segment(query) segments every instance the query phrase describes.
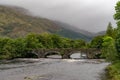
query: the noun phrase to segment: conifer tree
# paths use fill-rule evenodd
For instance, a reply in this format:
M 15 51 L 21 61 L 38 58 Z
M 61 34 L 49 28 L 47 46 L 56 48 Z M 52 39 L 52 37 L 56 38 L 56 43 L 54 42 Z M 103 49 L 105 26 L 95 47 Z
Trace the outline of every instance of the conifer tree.
M 111 22 L 109 22 L 106 33 L 107 36 L 114 37 L 114 30 L 112 26 Z

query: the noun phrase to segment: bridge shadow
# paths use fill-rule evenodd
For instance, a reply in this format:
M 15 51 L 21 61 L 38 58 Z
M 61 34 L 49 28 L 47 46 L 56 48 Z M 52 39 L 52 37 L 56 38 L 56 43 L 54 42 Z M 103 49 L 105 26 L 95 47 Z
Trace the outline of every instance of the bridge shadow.
M 23 56 L 26 58 L 39 58 L 37 54 L 35 53 L 28 53 Z

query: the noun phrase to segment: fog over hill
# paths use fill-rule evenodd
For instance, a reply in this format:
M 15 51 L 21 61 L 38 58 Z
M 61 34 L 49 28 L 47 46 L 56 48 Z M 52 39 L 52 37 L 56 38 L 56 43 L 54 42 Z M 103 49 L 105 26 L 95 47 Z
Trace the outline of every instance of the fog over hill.
M 12 6 L 5 6 L 1 5 L 0 8 L 0 36 L 5 36 L 15 38 L 19 37 L 23 37 L 30 33 L 36 33 L 40 34 L 41 33 L 46 33 L 44 32 L 49 33 L 58 34 L 64 37 L 70 38 L 73 39 L 82 39 L 88 41 L 90 41 L 93 37 L 94 36 L 90 34 L 94 34 L 87 31 L 79 29 L 77 30 L 76 31 L 77 27 L 75 30 L 74 26 L 69 25 L 69 24 L 58 21 L 54 21 L 49 19 L 43 18 L 32 16 L 30 14 L 26 9 L 18 7 Z
M 113 21 L 113 16 L 115 12 L 114 7 L 116 3 L 119 0 L 0 0 L 0 4 L 14 5 L 19 6 L 20 6 L 29 10 L 33 15 L 48 18 L 54 20 L 56 20 L 64 22 L 80 29 L 83 29 L 91 32 L 95 32 L 104 31 L 106 29 L 108 22 L 112 22 L 113 25 L 116 26 L 115 23 L 114 19 Z

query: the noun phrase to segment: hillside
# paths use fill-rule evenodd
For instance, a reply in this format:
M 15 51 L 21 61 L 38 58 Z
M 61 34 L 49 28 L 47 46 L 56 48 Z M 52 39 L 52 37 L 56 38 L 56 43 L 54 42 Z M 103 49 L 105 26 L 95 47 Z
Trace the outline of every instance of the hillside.
M 57 25 L 63 28 L 59 31 L 55 33 L 61 35 L 63 35 L 63 36 L 75 39 L 79 39 L 79 38 L 83 39 L 87 41 L 89 41 L 93 38 L 92 33 L 88 32 L 84 30 L 79 29 L 75 30 L 77 29 L 75 27 L 63 22 L 58 21 L 54 21 L 56 25 Z M 79 30 L 79 31 L 78 32 L 78 30 Z M 90 34 L 91 34 L 91 35 L 90 36 Z
M 62 27 L 63 29 L 59 32 L 58 33 L 58 34 L 62 34 L 61 33 L 68 36 L 72 38 L 77 38 L 81 37 L 81 38 L 89 41 L 90 40 L 94 37 L 100 35 L 104 35 L 106 31 L 101 31 L 96 33 L 87 31 L 82 29 L 80 29 L 72 25 L 62 22 L 58 21 L 54 21 L 57 25 Z M 69 34 L 70 33 L 72 34 Z
M 105 35 L 106 33 L 106 31 L 101 31 L 97 33 L 96 32 L 96 36 L 101 35 Z
M 63 22 L 57 21 L 55 21 L 56 24 L 65 28 L 66 29 L 72 30 L 73 31 L 77 33 L 83 34 L 87 36 L 92 37 L 96 34 L 82 29 L 80 29 L 74 26 Z
M 50 20 L 43 18 L 32 16 L 31 16 L 29 11 L 25 9 L 19 7 L 9 6 L 5 6 L 1 5 L 0 8 L 0 36 L 6 36 L 14 38 L 19 37 L 23 37 L 29 33 L 33 32 L 36 33 L 42 33 L 46 32 L 49 33 L 53 33 L 58 34 L 62 36 L 74 39 L 83 39 L 88 41 L 91 40 L 92 37 L 89 35 L 87 35 L 91 33 L 87 33 L 83 30 L 79 32 L 78 32 L 74 30 L 73 29 L 75 28 L 67 24 L 60 22 L 59 23 L 55 21 Z
M 27 11 L 24 9 L 16 7 L 4 6 L 0 6 L 0 32 L 1 36 L 5 36 L 14 37 L 24 36 L 29 33 L 31 32 L 40 33 L 44 32 L 55 31 L 59 30 L 59 26 L 58 28 L 57 25 L 56 25 L 51 21 L 47 19 L 43 18 L 39 18 L 31 16 L 26 13 Z

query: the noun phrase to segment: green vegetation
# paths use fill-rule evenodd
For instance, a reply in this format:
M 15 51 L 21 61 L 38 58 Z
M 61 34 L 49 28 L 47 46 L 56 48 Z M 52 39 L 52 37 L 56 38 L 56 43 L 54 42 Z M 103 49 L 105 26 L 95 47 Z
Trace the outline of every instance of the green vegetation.
M 112 27 L 108 26 L 107 30 L 105 35 L 101 36 L 97 36 L 93 38 L 93 39 L 89 45 L 89 47 L 94 48 L 96 48 L 101 49 L 101 53 L 100 57 L 105 59 L 110 62 L 111 62 L 111 65 L 110 65 L 106 68 L 108 80 L 120 80 L 120 33 L 119 28 L 115 29 L 111 26 Z
M 90 47 L 93 48 L 101 49 L 102 48 L 103 38 L 105 36 L 97 36 L 93 38 L 90 44 Z
M 37 49 L 42 48 L 46 49 L 55 48 L 84 48 L 86 46 L 86 42 L 82 40 L 74 40 L 62 37 L 54 34 L 50 34 L 46 33 L 40 34 L 31 33 L 24 38 L 10 39 L 12 38 L 0 38 L 0 59 L 6 59 L 19 58 L 31 56 L 27 54 L 33 49 Z
M 114 62 L 115 61 L 117 56 L 117 52 L 115 46 L 114 42 L 115 44 L 115 42 L 113 38 L 109 36 L 105 36 L 103 39 L 102 48 L 102 57 L 105 57 L 107 61 Z
M 119 0 L 115 8 L 116 12 L 114 16 L 115 20 L 117 20 L 117 28 L 113 28 L 111 23 L 109 23 L 106 31 L 106 34 L 102 36 L 98 36 L 94 37 L 90 44 L 89 43 L 89 47 L 101 49 L 101 57 L 106 59 L 108 61 L 112 63 L 106 68 L 108 80 L 120 80 L 120 2 Z
M 108 80 L 120 80 L 120 61 L 119 61 L 115 63 L 113 63 L 113 64 L 108 66 L 106 70 L 107 70 Z
M 107 70 L 107 74 L 108 80 L 120 80 L 120 1 L 117 2 L 119 3 L 117 3 L 115 8 L 116 12 L 114 16 L 114 17 L 117 22 L 117 28 L 113 29 L 111 23 L 109 23 L 106 33 L 106 35 L 103 39 L 102 48 L 102 54 L 103 52 L 102 56 L 104 56 L 107 60 L 111 62 L 111 65 L 108 66 L 106 70 Z

